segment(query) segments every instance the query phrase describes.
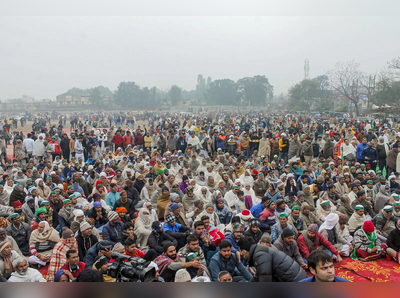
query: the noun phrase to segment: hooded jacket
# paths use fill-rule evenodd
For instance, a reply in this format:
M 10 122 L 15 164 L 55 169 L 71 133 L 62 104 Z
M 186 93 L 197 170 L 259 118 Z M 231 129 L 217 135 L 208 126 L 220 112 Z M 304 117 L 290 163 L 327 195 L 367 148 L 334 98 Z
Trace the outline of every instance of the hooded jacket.
M 255 245 L 257 244 L 251 246 L 249 254 L 249 266 L 256 267 L 256 272 L 252 280 L 254 282 L 270 282 L 274 281 L 291 282 L 297 282 L 308 277 L 307 273 L 303 270 L 297 262 L 283 252 L 271 247 L 263 245 Z

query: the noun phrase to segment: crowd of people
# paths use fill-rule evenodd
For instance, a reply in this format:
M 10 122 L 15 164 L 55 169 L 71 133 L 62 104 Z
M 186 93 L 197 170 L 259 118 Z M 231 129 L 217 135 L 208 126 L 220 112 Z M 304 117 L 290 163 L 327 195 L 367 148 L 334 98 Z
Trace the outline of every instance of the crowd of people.
M 92 276 L 106 282 L 117 281 L 109 269 L 115 261 L 115 252 L 124 255 L 127 261 L 137 257 L 155 271 L 154 282 L 258 282 L 279 281 L 296 282 L 347 281 L 335 275 L 334 264 L 346 257 L 366 262 L 382 258 L 393 261 L 393 266 L 398 266 L 400 246 L 400 130 L 390 120 L 358 121 L 354 119 L 325 119 L 301 115 L 270 115 L 257 111 L 242 113 L 213 111 L 194 114 L 182 114 L 170 112 L 152 112 L 136 116 L 127 112 L 119 112 L 80 119 L 79 115 L 68 118 L 56 113 L 48 117 L 35 118 L 31 113 L 25 119 L 33 122 L 30 133 L 15 132 L 6 118 L 0 129 L 0 272 L 2 281 L 17 282 L 56 282 L 85 281 Z M 12 148 L 13 156 L 7 155 L 7 144 Z M 109 121 L 108 129 L 98 124 Z

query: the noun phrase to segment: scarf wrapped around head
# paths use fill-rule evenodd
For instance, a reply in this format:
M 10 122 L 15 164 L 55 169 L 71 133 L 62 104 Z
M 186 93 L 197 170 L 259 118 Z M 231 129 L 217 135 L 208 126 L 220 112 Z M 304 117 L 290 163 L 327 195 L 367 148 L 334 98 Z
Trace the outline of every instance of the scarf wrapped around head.
M 14 270 L 11 260 L 11 253 L 7 254 L 6 254 L 4 250 L 8 245 L 12 246 L 11 245 L 8 241 L 2 241 L 4 242 L 0 242 L 0 255 L 3 260 L 4 264 L 4 274 L 3 272 L 4 277 L 8 278 Z

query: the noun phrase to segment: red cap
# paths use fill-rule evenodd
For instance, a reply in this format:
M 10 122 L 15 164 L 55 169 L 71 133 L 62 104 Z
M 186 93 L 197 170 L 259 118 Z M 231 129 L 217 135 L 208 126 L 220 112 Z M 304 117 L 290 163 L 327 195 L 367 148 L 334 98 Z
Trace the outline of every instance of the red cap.
M 255 169 L 254 168 L 252 172 L 254 173 L 252 174 L 258 175 L 258 171 Z
M 13 203 L 13 208 L 15 208 L 19 206 L 22 206 L 22 203 L 18 200 Z
M 246 209 L 242 211 L 242 215 L 247 216 L 248 216 L 252 213 L 248 210 Z
M 366 233 L 371 233 L 375 230 L 374 223 L 373 225 L 372 221 L 365 221 L 363 225 L 363 228 Z

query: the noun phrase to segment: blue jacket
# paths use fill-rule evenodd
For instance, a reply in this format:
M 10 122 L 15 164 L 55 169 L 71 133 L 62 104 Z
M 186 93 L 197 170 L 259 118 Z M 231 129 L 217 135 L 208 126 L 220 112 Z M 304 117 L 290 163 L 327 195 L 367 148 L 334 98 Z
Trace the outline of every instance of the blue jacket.
M 231 248 L 232 254 L 237 253 L 235 252 L 239 251 L 239 247 L 236 240 L 235 239 L 233 235 L 233 233 L 228 235 L 227 235 L 224 240 L 226 240 L 232 244 L 232 247 Z
M 95 258 L 98 256 L 99 250 L 97 247 L 99 243 L 100 242 L 98 242 L 89 249 L 86 254 L 83 260 L 83 261 L 86 265 L 86 268 L 92 268 L 92 267 L 94 263 Z
M 334 280 L 334 282 L 350 282 L 350 281 L 343 278 L 341 278 L 335 275 Z M 316 282 L 315 276 L 314 276 L 307 278 L 300 281 L 298 282 Z
M 173 233 L 178 233 L 181 226 L 181 224 L 177 223 L 175 223 L 175 226 L 172 226 L 168 224 L 165 224 L 163 228 L 164 232 L 169 231 L 171 231 Z
M 231 259 L 226 260 L 222 258 L 220 253 L 218 252 L 213 256 L 210 262 L 209 267 L 212 279 L 214 282 L 218 282 L 218 276 L 221 271 L 228 271 L 231 275 L 232 276 L 239 271 L 240 273 L 245 279 L 249 280 L 253 277 L 252 276 L 246 268 L 242 262 L 238 262 L 236 255 L 235 255 L 232 250 L 232 254 L 230 258 Z
M 356 151 L 356 155 L 357 159 L 363 160 L 362 154 L 363 150 L 367 148 L 368 146 L 367 144 L 363 145 L 365 144 L 361 143 L 357 146 Z
M 261 204 L 263 203 L 259 203 L 259 204 L 252 206 L 252 208 L 250 210 L 251 213 L 254 217 L 259 218 L 259 214 L 266 208 Z
M 103 240 L 107 240 L 114 246 L 116 243 L 118 235 L 122 233 L 123 229 L 123 223 L 120 221 L 116 223 L 116 226 L 112 226 L 110 222 L 109 222 L 103 226 L 102 234 L 103 238 Z
M 378 155 L 377 150 L 373 147 L 370 148 L 368 147 L 363 150 L 361 155 L 363 159 L 369 162 L 375 161 L 378 160 Z M 367 157 L 371 159 L 367 160 L 366 159 Z

